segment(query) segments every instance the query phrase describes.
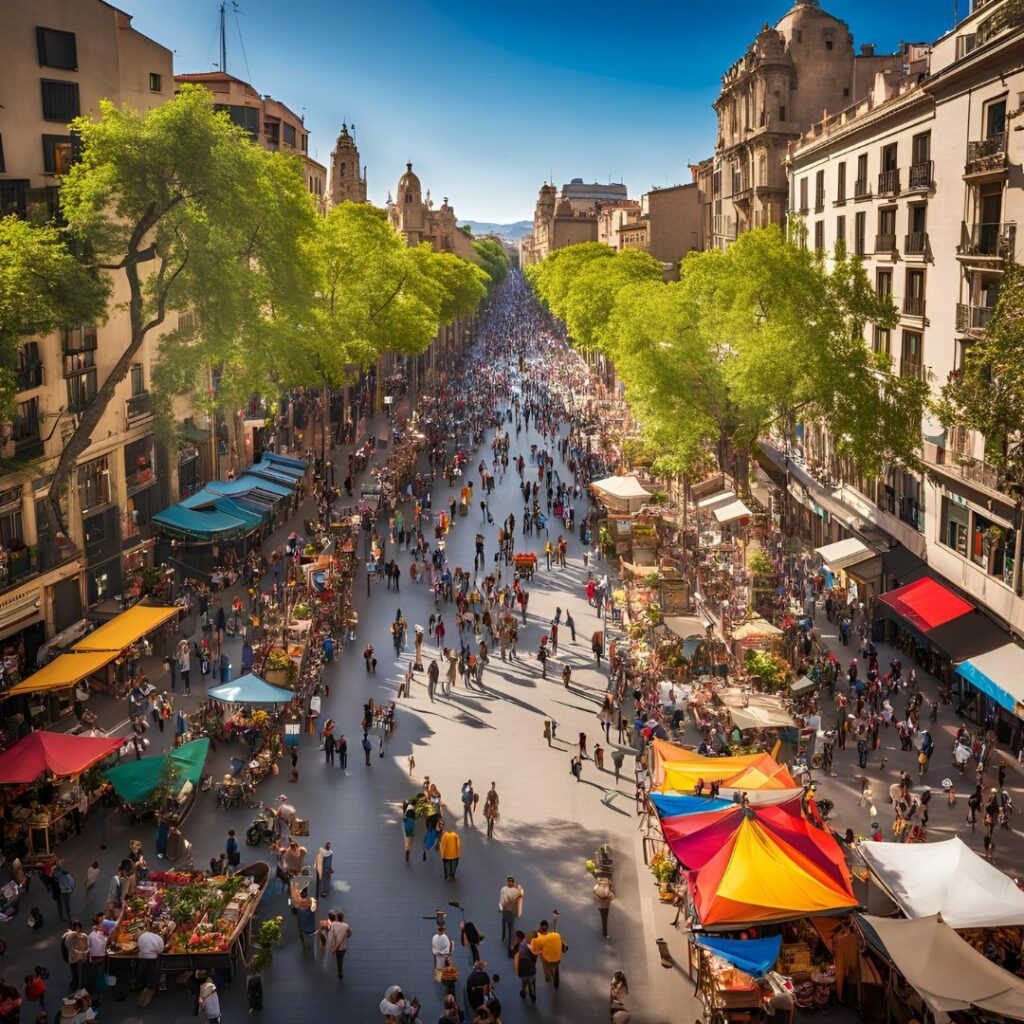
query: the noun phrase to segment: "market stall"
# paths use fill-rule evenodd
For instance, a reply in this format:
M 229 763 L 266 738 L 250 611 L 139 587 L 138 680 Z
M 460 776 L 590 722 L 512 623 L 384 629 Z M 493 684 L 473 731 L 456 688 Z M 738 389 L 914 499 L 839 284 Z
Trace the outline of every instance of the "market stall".
M 89 737 L 49 732 L 32 732 L 0 755 L 0 786 L 7 787 L 3 791 L 4 847 L 24 844 L 29 856 L 48 856 L 56 844 L 75 829 L 75 819 L 98 799 L 101 787 L 98 779 L 82 778 L 94 765 L 115 754 L 125 741 L 116 737 Z
M 592 482 L 590 486 L 600 500 L 610 508 L 620 511 L 629 512 L 637 511 L 651 496 L 651 492 L 644 488 L 634 474 L 626 476 L 613 476 Z
M 185 744 L 163 754 L 125 762 L 115 766 L 105 773 L 105 777 L 133 819 L 152 814 L 159 814 L 161 822 L 169 827 L 181 827 L 194 805 L 210 745 L 209 738 L 202 738 Z
M 706 935 L 691 936 L 688 944 L 690 973 L 695 981 L 697 995 L 703 1005 L 706 1019 L 724 1021 L 736 1020 L 747 1021 L 752 1014 L 761 1015 L 776 993 L 784 989 L 778 981 L 774 986 L 764 979 L 772 972 L 780 955 L 782 935 L 760 938 L 738 939 Z
M 109 971 L 116 977 L 132 976 L 137 961 L 138 937 L 149 922 L 165 941 L 165 949 L 160 959 L 162 971 L 169 973 L 194 970 L 201 967 L 210 970 L 231 970 L 239 958 L 244 957 L 251 938 L 251 925 L 271 875 L 270 867 L 266 862 L 258 861 L 240 868 L 232 876 L 210 876 L 204 872 L 166 871 L 150 872 L 146 880 L 139 883 L 132 897 L 124 901 L 107 948 Z
M 14 727 L 26 719 L 33 728 L 41 728 L 73 713 L 77 702 L 76 691 L 83 682 L 91 679 L 100 686 L 106 679 L 105 668 L 120 655 L 118 651 L 94 651 L 88 652 L 61 654 L 13 687 L 3 695 L 4 699 L 22 698 L 21 721 L 15 720 Z M 13 708 L 6 718 L 18 718 Z M 82 695 L 87 697 L 88 687 Z

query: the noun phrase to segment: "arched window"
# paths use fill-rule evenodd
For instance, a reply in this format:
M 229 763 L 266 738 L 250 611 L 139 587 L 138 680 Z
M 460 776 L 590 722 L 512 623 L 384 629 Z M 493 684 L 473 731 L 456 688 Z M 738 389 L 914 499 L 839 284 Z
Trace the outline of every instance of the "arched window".
M 409 205 L 412 201 L 412 193 L 408 191 L 405 195 L 405 202 Z
M 345 164 L 343 163 L 339 165 L 339 173 L 341 177 L 345 177 Z
M 758 176 L 759 184 L 764 185 L 768 185 L 767 174 L 767 160 L 765 155 L 761 155 L 759 159 L 759 165 Z

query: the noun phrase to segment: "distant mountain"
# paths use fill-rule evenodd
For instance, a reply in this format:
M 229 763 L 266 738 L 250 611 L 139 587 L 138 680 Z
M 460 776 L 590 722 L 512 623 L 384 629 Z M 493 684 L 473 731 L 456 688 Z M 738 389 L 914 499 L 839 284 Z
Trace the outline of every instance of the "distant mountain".
M 532 221 L 524 220 L 513 223 L 505 224 L 486 222 L 480 222 L 472 220 L 461 220 L 460 226 L 468 226 L 474 235 L 479 236 L 490 234 L 496 234 L 510 241 L 517 241 L 531 232 L 533 226 Z

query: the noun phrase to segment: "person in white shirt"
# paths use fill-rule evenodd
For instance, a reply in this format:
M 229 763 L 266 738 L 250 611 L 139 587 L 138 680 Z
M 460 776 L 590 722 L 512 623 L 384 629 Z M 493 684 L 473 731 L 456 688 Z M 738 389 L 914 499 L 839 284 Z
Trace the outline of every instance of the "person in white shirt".
M 276 820 L 275 824 L 277 833 L 279 837 L 288 832 L 297 815 L 296 809 L 289 803 L 286 795 L 283 794 L 278 797 L 279 805 L 276 811 Z
M 343 963 L 345 954 L 347 950 L 347 943 L 353 932 L 352 928 L 344 919 L 344 912 L 331 910 L 328 915 L 328 926 L 326 932 L 326 940 L 327 952 L 335 955 L 337 967 L 338 978 L 343 980 Z
M 137 982 L 140 990 L 147 989 L 158 990 L 160 976 L 160 956 L 163 952 L 165 947 L 163 938 L 153 930 L 151 921 L 147 921 L 145 928 L 139 935 L 137 940 L 138 950 Z
M 219 993 L 214 983 L 210 978 L 206 978 L 201 984 L 199 994 L 199 1003 L 204 1012 L 207 1024 L 220 1024 L 221 1018 L 221 1012 L 219 1002 Z
M 517 884 L 513 876 L 508 876 L 505 885 L 500 889 L 498 902 L 502 925 L 502 941 L 511 957 L 514 953 L 512 944 L 515 934 L 515 921 L 521 910 L 521 901 L 524 894 L 522 886 Z
M 434 962 L 434 971 L 435 981 L 440 981 L 441 972 L 445 966 L 447 958 L 454 952 L 454 944 L 450 936 L 446 935 L 446 925 L 440 921 L 437 925 L 437 932 L 432 939 L 432 951 Z

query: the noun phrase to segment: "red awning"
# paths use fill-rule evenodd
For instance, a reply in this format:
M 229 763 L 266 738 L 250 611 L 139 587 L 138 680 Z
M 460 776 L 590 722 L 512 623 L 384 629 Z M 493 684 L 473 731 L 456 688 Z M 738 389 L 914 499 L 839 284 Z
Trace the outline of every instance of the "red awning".
M 125 740 L 115 737 L 86 737 L 54 732 L 36 731 L 20 740 L 0 756 L 0 784 L 27 784 L 35 781 L 47 770 L 56 776 L 63 777 L 77 775 L 120 748 Z
M 926 577 L 880 596 L 879 600 L 898 614 L 917 630 L 924 634 L 975 610 L 975 606 L 960 597 L 930 577 Z

